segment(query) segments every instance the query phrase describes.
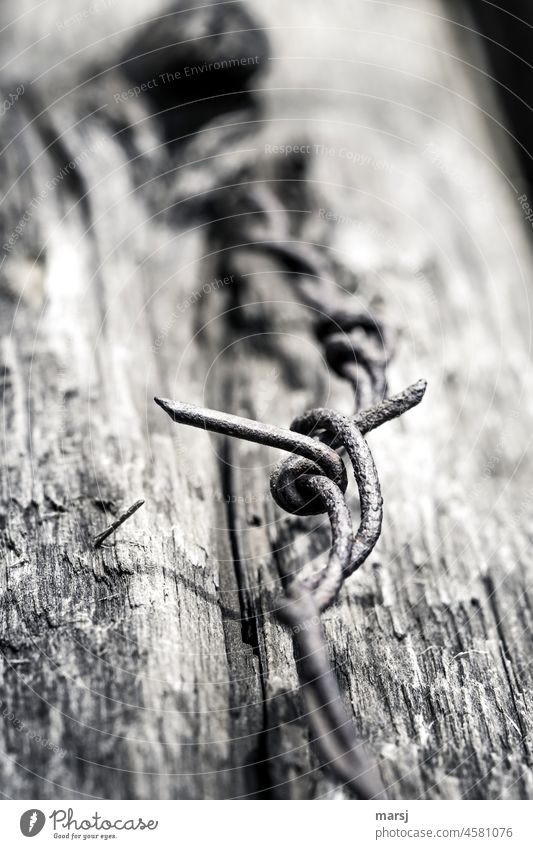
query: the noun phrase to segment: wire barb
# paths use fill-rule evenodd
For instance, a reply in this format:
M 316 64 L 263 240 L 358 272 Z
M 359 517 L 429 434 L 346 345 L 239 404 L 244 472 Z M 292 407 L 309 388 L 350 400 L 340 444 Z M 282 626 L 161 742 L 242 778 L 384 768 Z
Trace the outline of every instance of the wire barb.
M 313 462 L 345 490 L 347 485 L 346 473 L 343 462 L 331 448 L 309 437 L 300 435 L 290 430 L 234 415 L 175 401 L 155 397 L 155 402 L 176 422 L 238 438 L 295 453 Z
M 323 407 L 308 411 L 293 421 L 289 430 L 238 416 L 156 397 L 155 402 L 176 422 L 289 451 L 296 455 L 282 461 L 272 472 L 270 484 L 273 497 L 284 510 L 301 515 L 328 512 L 331 526 L 331 551 L 325 568 L 311 578 L 303 579 L 297 574 L 284 574 L 285 596 L 277 601 L 275 611 L 277 618 L 291 629 L 298 655 L 297 666 L 302 695 L 307 705 L 311 730 L 322 764 L 327 767 L 360 798 L 385 798 L 377 773 L 364 753 L 345 712 L 336 679 L 330 667 L 319 615 L 334 602 L 343 583 L 370 555 L 381 533 L 382 519 L 382 499 L 378 474 L 365 434 L 419 404 L 425 394 L 426 382 L 420 381 L 393 397 L 384 400 L 350 418 Z M 351 462 L 360 498 L 360 524 L 357 533 L 353 534 L 349 511 L 345 500 L 346 474 L 344 464 L 332 446 L 345 449 Z
M 377 771 L 364 755 L 342 704 L 338 685 L 330 665 L 319 614 L 335 601 L 343 581 L 366 560 L 381 535 L 382 501 L 378 475 L 365 435 L 420 403 L 427 387 L 423 380 L 387 399 L 387 366 L 391 356 L 390 334 L 381 319 L 356 304 L 352 294 L 359 284 L 355 275 L 339 263 L 325 244 L 306 240 L 302 224 L 294 216 L 290 219 L 278 181 L 252 180 L 244 170 L 227 187 L 219 186 L 208 198 L 208 231 L 217 265 L 216 272 L 246 286 L 242 252 L 265 255 L 277 263 L 280 275 L 290 276 L 290 282 L 315 319 L 315 332 L 331 368 L 353 386 L 356 414 L 350 418 L 326 409 L 310 410 L 292 422 L 290 430 L 160 398 L 154 399 L 174 421 L 289 451 L 293 455 L 279 463 L 270 478 L 272 496 L 283 509 L 298 515 L 328 514 L 331 526 L 331 551 L 325 568 L 311 579 L 283 574 L 285 596 L 279 600 L 276 615 L 293 633 L 301 691 L 307 705 L 311 735 L 323 765 L 359 798 L 384 798 Z M 348 453 L 359 491 L 361 514 L 359 529 L 354 535 L 344 495 L 347 478 L 340 451 Z M 298 175 L 293 185 L 306 194 L 310 184 Z

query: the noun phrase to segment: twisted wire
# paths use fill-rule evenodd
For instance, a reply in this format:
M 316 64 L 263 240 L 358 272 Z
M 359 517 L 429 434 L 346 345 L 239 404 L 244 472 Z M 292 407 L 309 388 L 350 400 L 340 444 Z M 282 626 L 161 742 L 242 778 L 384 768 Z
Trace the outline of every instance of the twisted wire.
M 334 602 L 343 583 L 368 557 L 380 536 L 382 517 L 382 500 L 378 475 L 365 434 L 421 402 L 426 384 L 420 381 L 396 396 L 381 402 L 351 419 L 326 408 L 310 410 L 293 421 L 291 430 L 224 413 L 156 397 L 155 402 L 176 422 L 255 442 L 288 451 L 293 455 L 278 465 L 271 474 L 271 491 L 278 504 L 293 513 L 308 515 L 326 512 L 331 526 L 331 547 L 326 567 L 317 574 L 305 578 L 283 571 L 284 594 L 275 605 L 276 617 L 291 630 L 296 650 L 298 676 L 309 719 L 310 734 L 321 763 L 358 798 L 382 798 L 384 794 L 376 767 L 369 761 L 346 714 L 336 679 L 331 669 L 320 614 Z M 344 495 L 346 484 L 346 470 L 340 456 L 319 438 L 311 439 L 311 432 L 322 438 L 329 437 L 332 443 L 345 449 L 350 459 L 359 493 L 361 513 L 358 531 L 353 533 L 350 514 Z
M 213 216 L 210 233 L 224 257 L 225 266 L 233 275 L 239 276 L 239 254 L 244 249 L 266 254 L 278 262 L 280 270 L 294 275 L 299 298 L 320 316 L 316 323 L 315 334 L 323 347 L 328 364 L 341 377 L 349 381 L 354 391 L 356 411 L 383 399 L 387 393 L 386 369 L 391 356 L 391 343 L 389 331 L 378 317 L 355 307 L 352 297 L 339 298 L 338 280 L 341 269 L 340 264 L 321 247 L 291 238 L 287 216 L 279 208 L 279 202 L 271 188 L 265 184 L 245 184 L 223 193 L 217 200 L 211 198 L 211 212 Z
M 161 398 L 154 399 L 174 421 L 285 450 L 293 455 L 279 463 L 271 474 L 270 489 L 277 504 L 288 513 L 307 516 L 327 513 L 331 529 L 331 546 L 326 566 L 312 576 L 290 573 L 282 566 L 283 595 L 276 602 L 275 615 L 292 632 L 300 689 L 308 712 L 310 735 L 321 763 L 358 798 L 385 798 L 377 767 L 369 760 L 346 713 L 331 665 L 320 616 L 336 599 L 345 580 L 369 557 L 381 533 L 383 510 L 379 477 L 365 434 L 421 403 L 426 383 L 422 380 L 392 398 L 387 398 L 386 368 L 392 353 L 387 331 L 379 319 L 354 307 L 351 298 L 339 301 L 336 279 L 342 270 L 322 248 L 291 238 L 287 212 L 277 209 L 277 199 L 267 184 L 251 184 L 211 197 L 209 234 L 224 271 L 239 281 L 241 252 L 250 250 L 268 255 L 276 261 L 281 272 L 293 274 L 299 298 L 319 315 L 315 330 L 330 367 L 353 386 L 356 414 L 351 418 L 325 408 L 311 409 L 295 419 L 288 429 Z M 345 496 L 348 476 L 339 452 L 348 454 L 359 493 L 360 524 L 355 534 Z

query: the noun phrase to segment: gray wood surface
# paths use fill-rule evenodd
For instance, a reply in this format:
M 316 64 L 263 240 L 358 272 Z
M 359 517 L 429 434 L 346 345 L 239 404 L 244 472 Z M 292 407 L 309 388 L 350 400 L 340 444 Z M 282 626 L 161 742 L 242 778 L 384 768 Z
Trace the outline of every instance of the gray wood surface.
M 284 798 L 343 797 L 327 776 L 317 771 L 300 708 L 291 640 L 268 612 L 279 590 L 278 563 L 325 557 L 329 540 L 324 522 L 281 515 L 268 496 L 268 473 L 278 454 L 247 444 L 232 444 L 172 424 L 151 401 L 154 394 L 216 406 L 282 424 L 311 405 L 351 409 L 350 389 L 329 373 L 310 331 L 310 316 L 268 263 L 250 265 L 250 278 L 239 291 L 215 283 L 202 228 L 162 209 L 208 178 L 201 169 L 179 167 L 195 156 L 194 145 L 175 153 L 172 176 L 151 179 L 167 162 L 157 127 L 141 97 L 116 105 L 114 94 L 128 85 L 117 70 L 53 103 L 64 79 L 58 69 L 39 82 L 5 115 L 0 131 L 3 200 L 0 209 L 2 244 L 22 227 L 0 270 L 2 402 L 0 792 L 13 798 Z M 256 160 L 267 179 L 283 174 L 284 158 L 268 146 L 309 143 L 308 167 L 318 197 L 300 212 L 307 239 L 320 239 L 328 209 L 329 238 L 340 259 L 360 275 L 355 298 L 379 311 L 396 330 L 396 350 L 389 377 L 393 392 L 424 376 L 430 385 L 422 407 L 370 436 L 384 491 L 386 522 L 377 550 L 324 617 L 333 665 L 358 733 L 369 742 L 391 798 L 520 798 L 533 796 L 530 553 L 533 496 L 529 452 L 532 381 L 530 362 L 530 237 L 519 200 L 520 179 L 484 73 L 471 69 L 483 59 L 465 28 L 448 23 L 449 6 L 436 0 L 280 3 L 252 1 L 250 7 L 269 30 L 272 58 L 257 86 L 264 90 L 267 112 L 250 137 L 229 143 L 227 161 Z M 139 497 L 146 503 L 101 549 L 93 550 L 93 537 Z

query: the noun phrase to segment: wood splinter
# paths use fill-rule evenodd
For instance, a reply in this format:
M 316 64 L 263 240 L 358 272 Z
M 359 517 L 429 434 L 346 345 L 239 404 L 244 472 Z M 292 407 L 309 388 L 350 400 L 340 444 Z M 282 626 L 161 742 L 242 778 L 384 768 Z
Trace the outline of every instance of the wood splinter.
M 126 521 L 146 502 L 142 499 L 137 501 L 122 514 L 106 529 L 94 538 L 94 548 L 96 549 L 100 547 L 106 539 Z

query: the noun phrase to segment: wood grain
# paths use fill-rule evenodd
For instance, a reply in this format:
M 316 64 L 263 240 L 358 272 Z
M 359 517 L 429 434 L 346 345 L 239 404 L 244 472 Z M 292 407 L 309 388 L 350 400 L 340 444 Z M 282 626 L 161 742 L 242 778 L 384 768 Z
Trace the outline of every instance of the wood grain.
M 128 85 L 118 69 L 55 104 L 45 82 L 8 112 L 1 127 L 4 197 L 0 210 L 2 244 L 32 209 L 1 270 L 2 465 L 1 486 L 1 793 L 14 798 L 284 798 L 343 797 L 315 762 L 298 699 L 292 642 L 271 614 L 281 560 L 297 566 L 326 555 L 328 540 L 325 522 L 281 515 L 268 495 L 268 472 L 279 454 L 175 426 L 152 402 L 154 394 L 205 403 L 285 425 L 309 405 L 351 408 L 349 388 L 330 374 L 310 330 L 310 316 L 272 266 L 251 262 L 245 286 L 217 285 L 202 226 L 166 206 L 196 180 L 194 144 L 169 154 L 142 97 L 116 105 L 113 94 Z M 356 728 L 374 754 L 391 798 L 517 798 L 532 797 L 531 518 L 530 238 L 518 199 L 513 161 L 486 78 L 468 66 L 480 58 L 465 29 L 446 21 L 447 5 L 436 0 L 343 3 L 263 4 L 248 4 L 269 31 L 272 61 L 258 83 L 267 108 L 248 139 L 229 141 L 228 162 L 250 159 L 264 180 L 280 180 L 287 159 L 270 148 L 297 142 L 311 145 L 306 160 L 315 195 L 294 213 L 307 240 L 327 239 L 360 281 L 353 297 L 381 312 L 396 331 L 396 351 L 389 378 L 393 392 L 424 376 L 430 385 L 422 407 L 369 436 L 385 494 L 384 532 L 373 557 L 345 587 L 340 602 L 324 616 L 332 661 Z M 95 552 L 93 537 L 140 497 L 146 505 Z M 45 188 L 75 156 L 81 160 L 49 190 Z

